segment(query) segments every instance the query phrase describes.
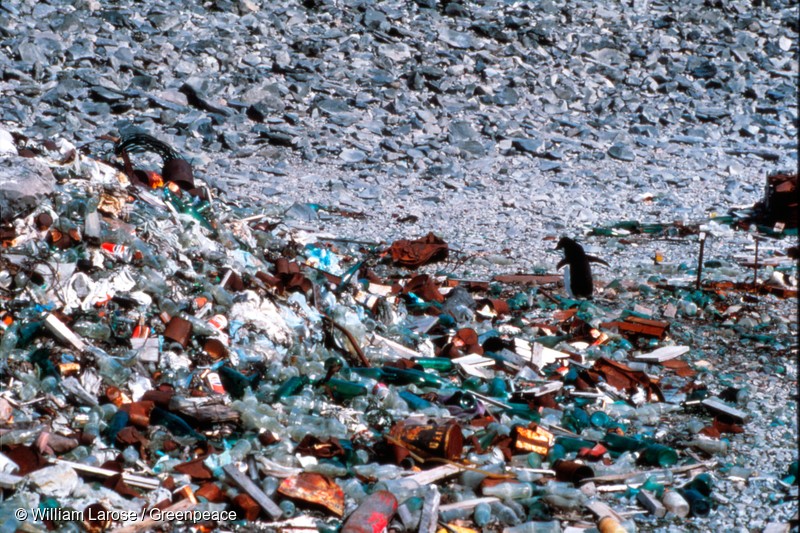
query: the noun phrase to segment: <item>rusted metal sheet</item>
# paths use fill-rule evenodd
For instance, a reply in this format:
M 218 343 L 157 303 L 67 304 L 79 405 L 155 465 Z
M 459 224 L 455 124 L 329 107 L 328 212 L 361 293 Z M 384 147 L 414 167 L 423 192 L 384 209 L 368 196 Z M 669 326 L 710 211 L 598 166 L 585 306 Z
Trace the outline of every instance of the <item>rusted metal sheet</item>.
M 410 240 L 402 239 L 394 242 L 391 246 L 389 250 L 392 260 L 396 264 L 410 268 L 417 268 L 420 266 L 447 258 L 449 252 L 449 248 L 446 242 L 434 234 L 430 232 L 426 237 L 415 240 Z
M 463 451 L 463 436 L 460 426 L 453 421 L 441 425 L 425 424 L 403 421 L 395 424 L 390 431 L 391 442 L 399 448 L 409 451 L 424 457 L 438 457 L 453 460 L 459 459 Z
M 515 426 L 513 433 L 513 449 L 515 453 L 527 453 L 534 452 L 545 456 L 554 442 L 554 435 L 548 431 L 539 426 L 525 428 L 520 426 Z
M 344 515 L 344 491 L 333 480 L 321 474 L 306 472 L 284 479 L 276 491 L 285 497 L 320 506 L 340 517 Z

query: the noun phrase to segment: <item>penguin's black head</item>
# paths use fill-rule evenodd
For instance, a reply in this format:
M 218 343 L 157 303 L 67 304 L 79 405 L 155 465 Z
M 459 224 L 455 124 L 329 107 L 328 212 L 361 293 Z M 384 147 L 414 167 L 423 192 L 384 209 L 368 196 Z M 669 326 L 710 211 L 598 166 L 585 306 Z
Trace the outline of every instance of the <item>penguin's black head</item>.
M 566 253 L 573 250 L 582 249 L 582 248 L 577 242 L 572 239 L 568 237 L 563 237 L 557 242 L 556 250 L 564 249 Z

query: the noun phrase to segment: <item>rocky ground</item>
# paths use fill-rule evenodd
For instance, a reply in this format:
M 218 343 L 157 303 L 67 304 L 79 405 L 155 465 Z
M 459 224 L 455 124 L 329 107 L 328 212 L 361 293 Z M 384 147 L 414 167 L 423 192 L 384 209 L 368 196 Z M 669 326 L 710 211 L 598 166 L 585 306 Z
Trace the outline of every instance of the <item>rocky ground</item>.
M 0 127 L 36 140 L 64 138 L 99 158 L 112 158 L 112 144 L 100 138 L 138 128 L 172 144 L 225 199 L 274 216 L 299 203 L 321 207 L 293 212 L 294 226 L 342 238 L 384 243 L 436 232 L 457 251 L 441 269 L 456 276 L 481 279 L 499 273 L 556 271 L 555 239 L 572 235 L 612 267 L 595 269 L 603 291 L 597 306 L 612 309 L 639 303 L 663 318 L 666 303 L 686 300 L 640 289 L 643 283 L 692 284 L 697 257 L 698 235 L 598 235 L 591 230 L 618 222 L 702 224 L 707 234 L 705 279 L 745 281 L 753 272 L 741 264 L 754 256 L 754 234 L 707 220 L 762 199 L 766 174 L 797 168 L 798 3 L 790 1 L 483 1 L 469 2 L 336 0 L 179 2 L 3 1 L 0 7 Z M 797 495 L 778 483 L 797 456 L 797 301 L 763 294 L 751 301 L 732 294 L 725 303 L 745 307 L 731 318 L 716 317 L 711 309 L 680 308 L 674 339 L 693 348 L 688 359 L 700 372 L 695 380 L 749 389 L 740 406 L 753 416 L 720 461 L 717 509 L 705 520 L 640 523 L 640 530 L 761 530 L 770 522 L 787 522 L 797 515 Z M 796 277 L 792 261 L 780 261 L 797 237 L 761 237 L 760 253 Z M 771 266 L 758 274 L 765 280 L 775 272 Z M 746 335 L 757 333 L 773 336 L 770 341 Z

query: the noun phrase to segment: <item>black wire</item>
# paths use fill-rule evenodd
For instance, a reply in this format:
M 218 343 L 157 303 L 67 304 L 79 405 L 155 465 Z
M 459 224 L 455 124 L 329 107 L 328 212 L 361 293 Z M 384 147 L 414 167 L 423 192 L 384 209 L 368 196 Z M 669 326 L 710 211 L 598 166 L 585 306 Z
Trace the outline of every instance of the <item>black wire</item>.
M 115 145 L 115 154 L 119 155 L 124 151 L 129 153 L 154 152 L 161 156 L 165 163 L 171 160 L 180 159 L 184 159 L 170 145 L 146 133 L 134 133 L 121 137 Z

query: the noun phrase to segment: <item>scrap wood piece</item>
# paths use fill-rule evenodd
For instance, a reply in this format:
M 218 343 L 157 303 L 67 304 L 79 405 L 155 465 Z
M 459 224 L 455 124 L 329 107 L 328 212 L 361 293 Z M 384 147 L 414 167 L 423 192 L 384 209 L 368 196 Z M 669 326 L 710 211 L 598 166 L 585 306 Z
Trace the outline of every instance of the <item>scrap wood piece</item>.
M 652 362 L 662 362 L 676 358 L 690 351 L 689 346 L 666 346 L 657 349 L 649 353 L 635 356 L 635 359 L 639 361 Z
M 654 516 L 660 518 L 666 515 L 666 509 L 662 503 L 650 492 L 641 488 L 637 495 L 637 501 Z
M 446 504 L 439 507 L 439 511 L 443 513 L 444 512 L 455 510 L 460 510 L 473 508 L 482 503 L 492 504 L 501 500 L 493 496 L 488 497 L 483 497 Z
M 707 408 L 713 412 L 725 415 L 733 419 L 733 421 L 740 424 L 745 423 L 748 419 L 747 413 L 735 408 L 729 406 L 719 399 L 713 397 L 704 399 L 701 403 Z
M 404 478 L 416 481 L 421 486 L 425 486 L 429 484 L 434 483 L 440 480 L 457 474 L 466 469 L 454 464 L 446 464 L 431 469 L 422 471 Z
M 237 468 L 235 464 L 229 464 L 223 467 L 223 470 L 231 480 L 235 484 L 242 490 L 255 500 L 264 511 L 275 520 L 283 515 L 282 509 L 261 490 L 253 481 Z
M 701 470 L 705 470 L 717 464 L 716 460 L 704 461 L 692 464 L 677 466 L 669 468 L 648 471 L 636 470 L 620 474 L 602 475 L 584 479 L 583 482 L 606 483 L 612 483 L 622 481 L 643 474 L 654 475 L 665 471 L 669 471 L 675 474 L 684 472 L 696 469 Z
M 624 518 L 604 502 L 597 500 L 590 500 L 583 504 L 587 509 L 600 519 L 607 517 L 611 517 L 619 522 L 623 522 Z
M 562 275 L 544 275 L 522 274 L 513 274 L 511 275 L 497 275 L 492 278 L 493 281 L 501 283 L 531 285 L 543 285 L 562 282 Z
M 406 267 L 414 269 L 427 264 L 445 259 L 447 258 L 449 251 L 448 243 L 431 232 L 426 236 L 422 238 L 414 240 L 401 239 L 393 242 L 388 252 L 391 255 L 393 263 Z
M 683 377 L 693 377 L 697 373 L 686 361 L 682 360 L 675 359 L 673 360 L 664 361 L 662 364 L 663 367 L 674 371 L 678 376 Z
M 628 392 L 635 391 L 640 386 L 647 392 L 648 400 L 654 397 L 660 402 L 664 402 L 664 396 L 658 385 L 658 379 L 652 378 L 642 371 L 633 370 L 628 366 L 609 359 L 604 356 L 597 360 L 593 366 L 593 370 L 602 375 L 607 383 L 617 390 L 623 390 Z
M 188 499 L 184 499 L 164 509 L 159 513 L 152 513 L 147 515 L 148 517 L 141 521 L 122 527 L 112 530 L 111 533 L 138 533 L 153 530 L 154 527 L 173 519 L 174 513 L 178 513 L 191 511 L 197 504 Z M 153 516 L 163 516 L 162 520 L 156 520 Z
M 120 472 L 109 469 L 96 467 L 80 463 L 59 459 L 52 459 L 51 464 L 63 464 L 68 466 L 80 473 L 93 475 L 97 475 L 108 478 L 120 475 Z M 152 478 L 121 472 L 122 480 L 128 485 L 151 490 L 158 488 L 161 484 L 159 479 Z
M 530 354 L 529 362 L 540 369 L 561 359 L 569 359 L 570 355 L 566 353 L 549 348 L 540 343 L 534 342 L 532 345 L 531 356 Z
M 425 493 L 418 532 L 423 533 L 435 533 L 437 529 L 439 512 L 440 508 L 441 495 L 436 485 L 430 485 Z
M 284 521 L 267 523 L 265 525 L 283 533 L 315 533 L 319 531 L 319 527 L 316 520 L 312 517 L 307 515 L 300 515 Z
M 651 319 L 646 319 L 633 316 L 628 316 L 622 321 L 614 321 L 601 324 L 601 327 L 609 329 L 616 328 L 621 332 L 650 336 L 658 338 L 662 338 L 669 327 L 668 322 Z

